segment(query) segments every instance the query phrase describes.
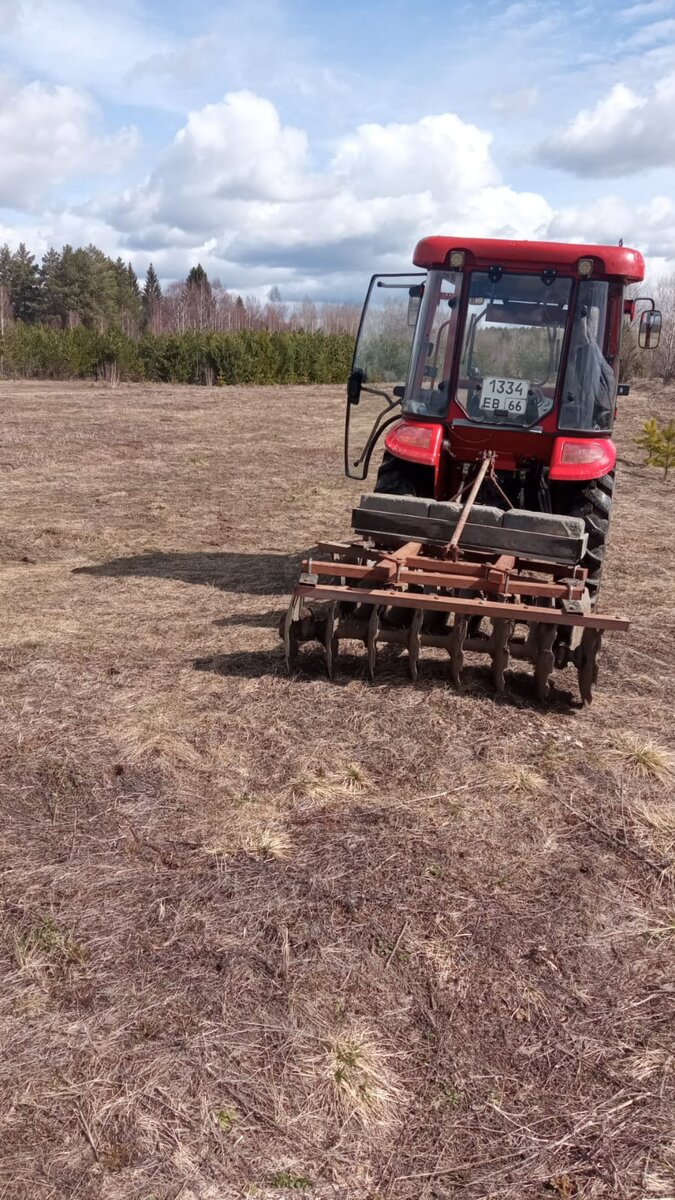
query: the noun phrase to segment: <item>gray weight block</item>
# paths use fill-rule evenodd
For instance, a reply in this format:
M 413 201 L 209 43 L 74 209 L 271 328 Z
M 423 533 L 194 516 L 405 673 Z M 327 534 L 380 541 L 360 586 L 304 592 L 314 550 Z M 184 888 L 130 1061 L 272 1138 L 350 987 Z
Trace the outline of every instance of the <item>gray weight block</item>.
M 496 527 L 500 526 L 503 514 L 501 510 L 495 507 L 480 505 L 474 505 L 468 514 L 468 522 L 473 526 L 481 526 Z M 455 502 L 434 502 L 429 505 L 429 516 L 437 519 L 451 521 L 456 523 L 463 508 L 463 504 Z
M 463 508 L 461 504 L 454 502 L 449 501 L 445 502 L 431 502 L 429 505 L 429 516 L 437 519 L 451 522 L 455 525 Z
M 395 514 L 425 517 L 428 516 L 429 500 L 410 496 L 393 495 L 380 493 L 362 495 L 360 503 L 360 509 L 371 510 Z
M 573 538 L 583 538 L 585 531 L 585 524 L 582 519 L 564 515 L 541 513 L 525 510 L 512 509 L 503 514 L 503 528 Z

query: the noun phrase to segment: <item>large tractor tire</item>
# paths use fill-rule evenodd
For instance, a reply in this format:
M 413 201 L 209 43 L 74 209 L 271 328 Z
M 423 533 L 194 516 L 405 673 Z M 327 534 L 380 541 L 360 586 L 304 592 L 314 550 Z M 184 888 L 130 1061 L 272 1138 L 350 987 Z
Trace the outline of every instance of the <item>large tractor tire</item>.
M 377 476 L 374 491 L 394 495 L 406 495 L 433 498 L 433 471 L 429 468 L 405 461 L 385 451 Z
M 616 475 L 612 472 L 598 479 L 580 483 L 556 483 L 551 488 L 552 511 L 565 515 L 577 517 L 584 520 L 588 537 L 588 548 L 581 565 L 588 570 L 588 586 L 593 607 L 597 602 L 604 563 Z

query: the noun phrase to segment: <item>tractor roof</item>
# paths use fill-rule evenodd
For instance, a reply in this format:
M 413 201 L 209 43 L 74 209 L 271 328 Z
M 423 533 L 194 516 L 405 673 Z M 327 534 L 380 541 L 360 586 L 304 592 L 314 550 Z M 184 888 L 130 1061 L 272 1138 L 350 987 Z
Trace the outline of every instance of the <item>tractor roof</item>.
M 507 269 L 543 269 L 548 267 L 565 272 L 577 273 L 579 258 L 594 258 L 593 277 L 604 276 L 618 277 L 627 282 L 636 282 L 644 279 L 644 261 L 640 252 L 623 246 L 608 246 L 588 244 L 434 236 L 422 239 L 416 246 L 412 261 L 418 267 L 448 266 L 450 251 L 464 251 L 467 267 L 488 268 L 493 265 L 499 265 Z

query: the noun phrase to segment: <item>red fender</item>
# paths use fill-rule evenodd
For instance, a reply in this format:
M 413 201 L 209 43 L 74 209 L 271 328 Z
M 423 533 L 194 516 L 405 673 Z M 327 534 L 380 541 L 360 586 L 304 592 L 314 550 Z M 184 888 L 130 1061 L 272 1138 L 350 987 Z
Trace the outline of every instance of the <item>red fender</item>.
M 558 437 L 554 443 L 548 477 L 553 480 L 570 481 L 581 481 L 599 478 L 612 471 L 616 462 L 616 446 L 610 438 L 588 438 Z

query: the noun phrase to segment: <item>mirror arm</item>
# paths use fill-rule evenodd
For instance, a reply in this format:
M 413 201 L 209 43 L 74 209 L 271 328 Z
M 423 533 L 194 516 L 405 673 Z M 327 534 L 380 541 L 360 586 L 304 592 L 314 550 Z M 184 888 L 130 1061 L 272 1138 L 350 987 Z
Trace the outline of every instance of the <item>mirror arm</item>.
M 646 297 L 637 297 L 632 302 L 634 306 L 634 314 L 629 324 L 634 324 L 643 313 L 649 311 L 655 311 L 655 302 L 653 298 L 644 296 Z M 642 310 L 638 315 L 637 308 L 637 303 L 647 303 L 651 308 Z
M 362 390 L 367 393 L 382 397 L 387 402 L 387 409 L 390 409 L 400 404 L 400 399 L 391 397 L 387 392 L 363 385 Z M 381 417 L 384 414 L 380 414 Z
M 364 466 L 364 470 L 363 479 L 367 477 L 369 467 L 372 454 L 379 439 L 384 430 L 400 418 L 396 414 L 383 421 L 381 425 L 375 427 L 368 440 L 359 458 L 354 464 L 354 466 Z

